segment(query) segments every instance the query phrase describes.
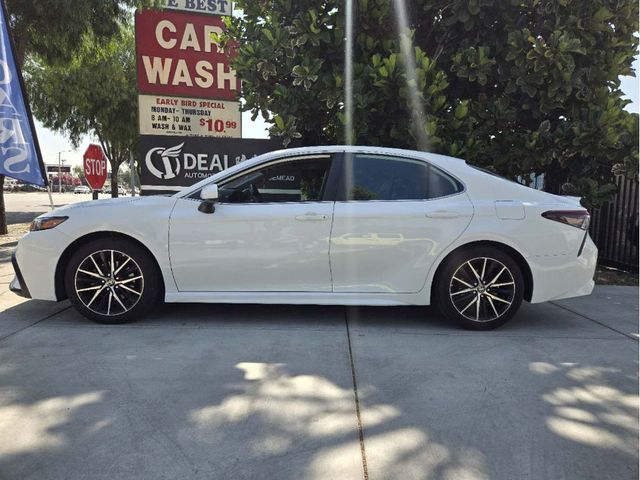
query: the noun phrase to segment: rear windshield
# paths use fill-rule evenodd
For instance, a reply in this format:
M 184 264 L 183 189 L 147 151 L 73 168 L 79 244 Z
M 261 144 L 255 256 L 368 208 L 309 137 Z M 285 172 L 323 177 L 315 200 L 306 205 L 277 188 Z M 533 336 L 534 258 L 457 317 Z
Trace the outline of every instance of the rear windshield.
M 513 183 L 523 186 L 536 189 L 534 187 L 524 181 L 517 181 L 501 175 L 489 170 L 466 162 L 468 166 L 474 169 L 501 179 Z

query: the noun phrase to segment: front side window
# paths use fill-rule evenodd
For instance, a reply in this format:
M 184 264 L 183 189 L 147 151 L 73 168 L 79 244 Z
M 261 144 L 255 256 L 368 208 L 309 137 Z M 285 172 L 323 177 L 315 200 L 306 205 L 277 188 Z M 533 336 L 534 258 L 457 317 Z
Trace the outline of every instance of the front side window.
M 343 197 L 349 200 L 421 200 L 447 196 L 462 191 L 463 187 L 460 183 L 440 170 L 423 161 L 405 158 L 363 154 L 345 155 L 344 180 L 345 191 Z
M 219 186 L 220 203 L 257 203 L 290 202 L 320 201 L 323 195 L 331 164 L 331 157 L 327 157 L 290 160 L 269 165 L 232 179 Z

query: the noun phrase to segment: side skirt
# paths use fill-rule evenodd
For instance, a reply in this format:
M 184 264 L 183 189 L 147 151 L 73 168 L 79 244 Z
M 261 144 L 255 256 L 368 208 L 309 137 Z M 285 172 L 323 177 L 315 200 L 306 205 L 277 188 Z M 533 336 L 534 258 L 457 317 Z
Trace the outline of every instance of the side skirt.
M 302 292 L 167 292 L 164 299 L 168 303 L 231 303 L 264 304 L 298 304 L 323 305 L 379 306 L 424 305 L 428 305 L 425 294 L 374 294 L 332 293 Z

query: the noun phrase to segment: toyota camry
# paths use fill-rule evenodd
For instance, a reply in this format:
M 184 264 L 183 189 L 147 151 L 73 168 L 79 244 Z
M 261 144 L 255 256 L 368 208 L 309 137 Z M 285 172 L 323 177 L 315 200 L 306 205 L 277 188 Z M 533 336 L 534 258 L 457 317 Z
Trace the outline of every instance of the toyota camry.
M 577 198 L 551 195 L 490 174 L 455 158 L 422 152 L 372 147 L 333 147 L 291 149 L 268 153 L 233 166 L 171 196 L 154 196 L 82 202 L 63 207 L 35 218 L 30 232 L 21 239 L 12 258 L 16 274 L 10 290 L 30 298 L 54 301 L 68 299 L 86 317 L 105 324 L 134 321 L 159 302 L 260 303 L 335 305 L 436 305 L 446 317 L 469 329 L 486 330 L 502 325 L 516 313 L 523 300 L 533 303 L 591 294 L 598 250 L 588 235 L 589 215 Z

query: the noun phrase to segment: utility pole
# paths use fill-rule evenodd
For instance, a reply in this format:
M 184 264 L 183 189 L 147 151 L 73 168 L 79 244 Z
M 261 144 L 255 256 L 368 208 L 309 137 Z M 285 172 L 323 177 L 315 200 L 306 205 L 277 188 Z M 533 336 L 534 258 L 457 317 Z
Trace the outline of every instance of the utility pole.
M 61 154 L 70 152 L 73 150 L 69 150 L 65 151 L 62 151 L 58 152 L 59 168 L 58 177 L 59 189 L 59 193 L 62 193 L 62 165 Z
M 131 151 L 130 154 L 130 173 L 131 193 L 131 197 L 135 196 L 135 164 L 133 151 Z

